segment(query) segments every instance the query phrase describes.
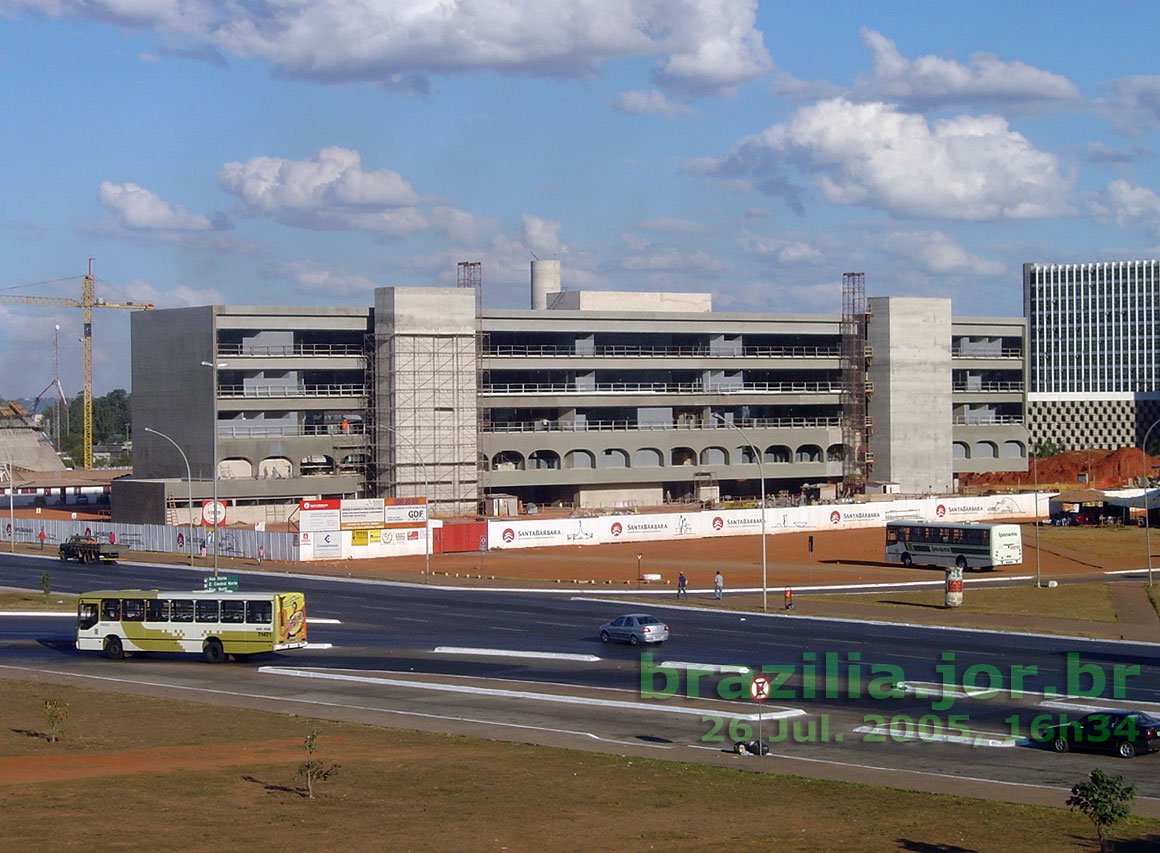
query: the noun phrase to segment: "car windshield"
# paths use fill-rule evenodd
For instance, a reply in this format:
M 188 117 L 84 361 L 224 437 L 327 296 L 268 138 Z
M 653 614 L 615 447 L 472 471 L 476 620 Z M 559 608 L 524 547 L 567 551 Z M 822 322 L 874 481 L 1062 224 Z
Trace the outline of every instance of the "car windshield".
M 1139 721 L 1147 725 L 1160 725 L 1160 720 L 1158 720 L 1150 714 L 1145 712 L 1137 712 L 1136 716 Z

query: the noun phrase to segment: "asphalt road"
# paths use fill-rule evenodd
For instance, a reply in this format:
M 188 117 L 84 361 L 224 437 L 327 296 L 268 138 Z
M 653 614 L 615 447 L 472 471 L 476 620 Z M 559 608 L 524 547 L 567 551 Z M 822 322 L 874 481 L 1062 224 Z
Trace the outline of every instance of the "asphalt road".
M 56 616 L 0 618 L 0 677 L 21 677 L 34 670 L 41 677 L 123 690 L 382 724 L 622 753 L 629 752 L 1019 801 L 1061 804 L 1071 786 L 1096 766 L 1122 775 L 1138 789 L 1137 813 L 1160 816 L 1160 754 L 1126 760 L 1083 753 L 1060 755 L 1027 741 L 1026 733 L 1095 708 L 1137 706 L 1160 710 L 1160 646 L 812 619 L 782 613 L 769 615 L 676 608 L 654 603 L 646 608 L 672 627 L 670 642 L 643 650 L 599 643 L 599 623 L 642 606 L 589 596 L 469 590 L 376 582 L 241 573 L 242 589 L 295 589 L 307 593 L 311 649 L 214 667 L 190 657 L 155 655 L 114 662 L 72 649 L 72 620 Z M 140 564 L 83 567 L 19 555 L 0 555 L 0 586 L 40 589 L 40 574 L 49 570 L 55 592 L 116 588 L 195 589 L 205 571 Z M 774 759 L 739 758 L 729 750 L 734 740 L 755 736 L 759 726 Z M 765 668 L 774 694 L 760 706 L 747 697 L 750 679 Z M 984 689 L 982 697 L 965 695 L 964 680 Z M 1013 681 L 1022 683 L 1023 694 L 1006 693 Z

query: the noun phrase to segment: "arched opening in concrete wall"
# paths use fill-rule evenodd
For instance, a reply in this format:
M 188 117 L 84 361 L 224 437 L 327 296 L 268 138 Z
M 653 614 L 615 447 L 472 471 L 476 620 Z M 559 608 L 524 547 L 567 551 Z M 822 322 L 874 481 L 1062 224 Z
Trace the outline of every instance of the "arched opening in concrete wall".
M 685 447 L 678 447 L 671 451 L 672 466 L 691 466 L 696 464 L 696 454 L 691 448 Z
M 560 455 L 556 452 L 551 450 L 537 450 L 528 455 L 527 466 L 528 470 L 555 470 L 560 469 L 561 465 Z
M 990 459 L 997 458 L 997 447 L 992 441 L 979 441 L 974 444 L 972 455 L 973 458 L 979 458 Z
M 258 479 L 289 479 L 293 474 L 293 466 L 289 459 L 282 457 L 269 457 L 260 461 L 258 471 Z
M 775 445 L 767 448 L 764 452 L 764 462 L 769 463 L 782 464 L 791 462 L 792 452 L 788 446 L 780 445 Z
M 628 455 L 626 451 L 622 449 L 604 449 L 601 453 L 599 464 L 599 468 L 628 468 Z
M 1024 447 L 1022 443 L 1017 441 L 1009 440 L 1003 442 L 1001 449 L 1001 455 L 1005 458 L 1022 458 L 1024 455 Z
M 826 455 L 827 461 L 834 462 L 839 462 L 844 460 L 845 456 L 845 449 L 844 445 L 839 444 L 829 445 L 826 451 Z
M 525 461 L 523 455 L 515 451 L 505 450 L 493 455 L 492 460 L 492 468 L 497 471 L 510 470 L 525 470 Z
M 299 470 L 303 476 L 316 475 L 328 475 L 334 473 L 335 465 L 334 461 L 331 457 L 320 454 L 304 457 L 299 464 Z
M 634 468 L 657 467 L 663 467 L 663 454 L 659 449 L 653 448 L 639 448 L 634 452 L 632 464 Z
M 755 464 L 757 460 L 756 450 L 751 445 L 743 445 L 736 448 L 733 457 L 735 464 Z
M 589 450 L 572 450 L 567 453 L 565 457 L 565 467 L 572 469 L 595 469 L 595 457 Z
M 218 470 L 219 479 L 249 479 L 253 477 L 253 466 L 250 460 L 242 458 L 227 458 L 219 461 Z
M 795 450 L 794 462 L 819 462 L 822 458 L 822 451 L 820 447 L 816 445 L 802 445 Z
M 705 465 L 723 465 L 728 464 L 728 454 L 724 448 L 713 446 L 704 449 L 701 453 L 700 464 Z
M 953 442 L 952 447 L 952 458 L 957 459 L 966 459 L 970 458 L 970 450 L 968 445 L 964 442 Z

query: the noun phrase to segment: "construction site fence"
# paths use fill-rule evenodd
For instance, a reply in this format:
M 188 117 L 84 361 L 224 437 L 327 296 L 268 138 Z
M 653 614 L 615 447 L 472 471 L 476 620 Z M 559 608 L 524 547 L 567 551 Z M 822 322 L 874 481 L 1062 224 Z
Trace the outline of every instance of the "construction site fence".
M 42 530 L 45 549 L 56 552 L 60 542 L 73 535 L 86 535 L 119 548 L 123 559 L 134 551 L 181 554 L 189 554 L 191 546 L 195 559 L 200 559 L 202 545 L 206 548 L 207 556 L 212 557 L 214 550 L 211 529 L 200 526 L 196 527 L 117 523 L 96 519 L 61 520 L 20 517 L 13 519 L 0 513 L 0 541 L 6 544 L 12 542 L 39 545 Z M 256 559 L 259 546 L 263 548 L 265 559 L 297 563 L 299 559 L 298 537 L 295 533 L 226 528 L 217 530 L 217 554 L 222 557 Z

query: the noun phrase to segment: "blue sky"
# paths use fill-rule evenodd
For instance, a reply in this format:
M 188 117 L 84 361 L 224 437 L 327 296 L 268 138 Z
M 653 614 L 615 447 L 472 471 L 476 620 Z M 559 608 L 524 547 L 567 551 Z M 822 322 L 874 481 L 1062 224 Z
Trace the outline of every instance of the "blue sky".
M 452 285 L 458 261 L 482 261 L 485 307 L 526 307 L 531 256 L 561 259 L 565 289 L 711 291 L 716 311 L 838 312 L 842 272 L 865 272 L 867 294 L 948 296 L 957 315 L 1020 315 L 1022 263 L 1154 258 L 1160 241 L 1157 140 L 1160 123 L 1160 68 L 1153 58 L 1158 7 L 1148 3 L 867 3 L 782 4 L 744 0 L 253 0 L 243 4 L 188 0 L 0 0 L 0 153 L 0 294 L 76 297 L 90 256 L 101 298 L 176 307 L 207 304 L 369 305 L 374 286 Z M 70 396 L 80 388 L 80 311 L 0 303 L 0 398 L 35 397 L 53 378 L 53 327 L 60 325 L 60 376 Z M 97 394 L 129 385 L 128 311 L 98 308 L 94 315 L 94 380 Z

